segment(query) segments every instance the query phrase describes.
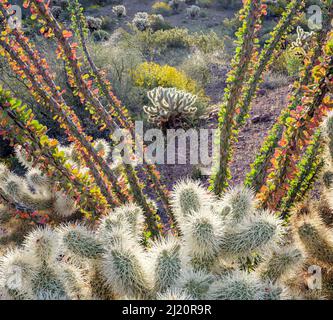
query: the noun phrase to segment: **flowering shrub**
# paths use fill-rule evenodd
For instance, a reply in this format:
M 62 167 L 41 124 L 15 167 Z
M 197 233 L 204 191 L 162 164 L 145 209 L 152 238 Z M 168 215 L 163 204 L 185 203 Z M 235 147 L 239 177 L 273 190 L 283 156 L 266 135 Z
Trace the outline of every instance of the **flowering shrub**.
M 189 92 L 195 94 L 202 92 L 195 81 L 189 78 L 182 72 L 173 67 L 166 65 L 162 66 L 156 63 L 152 62 L 144 62 L 131 72 L 132 74 L 135 85 L 148 89 L 152 89 L 156 87 L 161 87 L 168 88 L 172 87 Z
M 161 2 L 155 2 L 152 6 L 152 11 L 156 14 L 167 15 L 171 14 L 172 10 L 171 6 L 168 4 L 164 2 L 160 1 Z

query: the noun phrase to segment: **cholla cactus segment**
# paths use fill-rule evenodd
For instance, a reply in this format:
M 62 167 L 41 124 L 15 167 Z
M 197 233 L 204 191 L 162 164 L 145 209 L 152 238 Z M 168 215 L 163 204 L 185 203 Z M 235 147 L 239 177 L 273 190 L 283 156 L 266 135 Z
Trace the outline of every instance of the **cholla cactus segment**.
M 10 208 L 9 210 L 8 206 L 5 205 L 0 203 L 0 219 L 7 216 L 7 215 L 10 211 Z
M 6 252 L 0 259 L 0 288 L 3 288 L 4 292 L 14 299 L 32 299 L 33 295 L 31 290 L 31 286 L 29 286 L 29 282 L 33 274 L 33 270 L 37 263 L 36 259 L 32 255 L 28 254 L 21 249 L 11 249 Z
M 166 239 L 162 239 L 154 243 L 149 253 L 150 257 L 151 270 L 151 274 L 153 274 L 154 292 L 164 292 L 175 284 L 176 281 L 180 274 L 182 266 L 182 262 L 180 248 L 181 250 L 181 245 L 180 241 L 175 238 L 170 236 Z
M 31 280 L 31 284 L 32 290 L 35 296 L 36 300 L 67 300 L 68 298 L 65 289 L 64 285 L 61 281 L 55 270 L 44 264 L 37 268 Z
M 91 295 L 90 289 L 85 279 L 81 270 L 73 266 L 63 263 L 59 266 L 62 270 L 59 274 L 60 281 L 64 284 L 65 288 L 67 294 L 71 300 L 77 300 L 90 299 Z
M 50 185 L 50 181 L 48 177 L 44 176 L 40 170 L 36 168 L 33 168 L 29 169 L 26 175 L 27 181 L 30 187 L 35 188 L 33 189 L 38 189 L 38 191 L 42 193 L 46 193 L 49 191 Z
M 67 225 L 59 228 L 59 232 L 61 237 L 62 244 L 70 253 L 79 258 L 95 259 L 100 257 L 105 251 L 102 245 L 96 238 L 93 232 L 90 231 L 85 227 L 81 225 Z
M 117 297 L 116 296 L 109 284 L 108 284 L 105 276 L 102 270 L 102 268 L 99 262 L 91 264 L 91 267 L 92 265 L 89 275 L 89 285 L 92 299 L 97 300 L 113 300 Z
M 96 235 L 97 233 L 97 239 L 102 243 L 107 246 L 113 246 L 117 242 L 121 242 L 124 237 L 133 237 L 129 230 L 131 229 L 126 221 L 118 218 L 120 217 L 112 212 L 110 214 L 100 219 L 100 223 L 97 230 Z
M 1 183 L 5 182 L 8 178 L 10 174 L 10 171 L 6 165 L 2 163 L 0 163 L 0 181 Z
M 333 186 L 333 172 L 331 171 L 327 171 L 323 173 L 323 178 L 322 176 L 323 182 L 324 184 L 327 189 L 331 189 Z M 331 199 L 331 197 L 328 198 Z M 332 203 L 331 204 L 332 206 Z
M 289 246 L 273 252 L 272 256 L 265 262 L 263 264 L 260 268 L 259 272 L 261 277 L 266 280 L 273 282 L 273 283 L 281 279 L 281 278 L 291 276 L 294 272 L 296 270 L 300 268 L 303 262 L 303 256 L 301 251 L 293 246 Z
M 126 7 L 123 5 L 115 5 L 117 6 L 113 6 L 112 9 L 113 13 L 116 14 L 117 17 L 125 17 L 127 13 Z
M 21 210 L 32 211 L 43 211 L 50 216 L 55 215 L 59 217 L 66 218 L 73 214 L 77 209 L 74 201 L 60 190 L 56 191 L 58 187 L 57 182 L 53 181 L 48 177 L 42 174 L 41 170 L 37 167 L 33 167 L 31 163 L 27 166 L 27 173 L 23 176 L 19 176 L 9 171 L 6 166 L 2 165 L 0 167 L 0 189 L 11 202 L 15 203 Z M 67 152 L 69 158 L 73 151 L 71 147 L 61 147 L 59 152 Z M 17 149 L 20 154 L 22 154 L 22 150 Z M 66 162 L 72 161 L 71 159 Z
M 245 220 L 239 226 L 235 226 L 234 230 L 230 230 L 223 236 L 221 247 L 222 253 L 227 256 L 230 255 L 233 257 L 238 256 L 242 256 L 244 257 L 249 256 L 254 252 L 262 254 L 269 253 L 271 249 L 276 248 L 283 235 L 282 221 L 270 212 L 263 212 L 256 214 L 249 217 Z
M 240 223 L 242 219 L 255 211 L 256 201 L 255 202 L 254 192 L 251 190 L 242 186 L 239 186 L 234 188 L 229 189 L 227 193 L 223 197 L 224 207 L 230 206 L 231 210 L 230 214 L 234 222 Z
M 151 289 L 151 284 L 147 273 L 144 267 L 145 263 L 145 254 L 138 244 L 129 240 L 114 245 L 105 255 L 102 264 L 102 269 L 107 281 L 110 285 L 119 295 L 147 299 L 149 296 Z
M 173 288 L 169 289 L 163 293 L 158 293 L 156 299 L 159 300 L 194 300 L 192 296 L 189 295 L 189 294 L 182 290 L 177 288 Z
M 250 274 L 244 271 L 236 271 L 224 277 L 220 280 L 213 283 L 209 290 L 207 294 L 207 299 L 216 300 L 264 300 L 266 288 L 262 281 L 254 274 Z
M 188 179 L 180 182 L 175 186 L 173 191 L 171 200 L 173 209 L 176 217 L 178 221 L 181 221 L 187 216 L 194 212 L 205 211 L 205 210 L 210 211 L 212 203 L 214 198 L 212 194 L 207 191 L 200 183 Z
M 333 238 L 331 233 L 328 229 L 324 227 L 320 220 L 310 216 L 311 217 L 306 217 L 300 218 L 296 225 L 296 232 L 295 232 L 298 237 L 298 239 L 307 254 L 313 259 L 318 262 L 328 266 L 332 266 L 333 262 Z
M 214 262 L 218 254 L 224 233 L 224 229 L 221 221 L 217 216 L 206 211 L 203 210 L 198 212 L 194 212 L 191 216 L 186 219 L 181 229 L 185 243 L 185 249 L 191 258 L 192 265 L 195 269 L 200 268 L 210 268 Z
M 46 191 L 42 193 L 33 193 L 29 187 L 27 180 L 14 174 L 10 173 L 0 186 L 0 189 L 11 199 L 18 204 L 29 209 L 38 210 L 52 210 L 53 203 L 52 198 L 50 193 Z
M 33 164 L 33 160 L 23 148 L 24 147 L 18 146 L 16 146 L 15 149 L 15 155 L 19 162 L 23 167 L 27 169 L 31 169 Z
M 150 27 L 149 14 L 146 12 L 137 12 L 134 17 L 132 21 L 132 25 L 137 29 L 140 31 L 143 31 Z
M 183 290 L 187 294 L 194 298 L 192 299 L 201 300 L 207 298 L 207 294 L 212 284 L 215 280 L 213 275 L 203 270 L 196 270 L 189 268 L 182 270 L 181 276 L 178 279 L 176 283 L 176 287 L 179 290 Z
M 6 194 L 10 196 L 16 201 L 20 202 L 22 199 L 23 195 L 29 193 L 29 188 L 26 181 L 23 178 L 13 174 L 10 174 L 6 180 L 1 187 L 1 188 Z
M 24 246 L 27 252 L 28 252 L 36 257 L 36 259 L 42 261 L 43 263 L 50 262 L 55 260 L 57 256 L 60 243 L 59 237 L 57 233 L 53 230 L 48 227 L 43 228 L 38 228 L 36 229 L 28 235 L 26 237 L 24 242 Z
M 186 116 L 194 116 L 198 109 L 194 105 L 198 97 L 192 94 L 185 91 L 179 90 L 175 88 L 169 88 L 157 87 L 147 93 L 147 95 L 152 105 L 143 107 L 144 112 L 148 115 L 148 120 L 152 123 L 158 124 L 162 124 L 168 122 L 172 118 L 180 118 Z
M 55 194 L 55 200 L 53 204 L 53 208 L 54 212 L 57 216 L 64 217 L 68 217 L 72 215 L 73 215 L 73 213 L 77 211 L 77 207 L 74 201 L 64 193 L 58 190 Z
M 141 241 L 143 236 L 144 224 L 144 218 L 142 209 L 135 204 L 128 204 L 111 211 L 108 215 L 101 218 L 98 226 L 97 233 L 98 239 L 107 245 L 112 245 L 116 242 L 122 241 L 124 237 L 137 239 L 137 241 Z
M 141 239 L 144 227 L 144 220 L 145 222 L 143 210 L 138 206 L 136 204 L 130 203 L 132 204 L 125 205 L 114 210 L 114 215 L 118 216 L 118 220 L 122 220 L 127 222 L 129 225 L 131 229 L 132 234 Z

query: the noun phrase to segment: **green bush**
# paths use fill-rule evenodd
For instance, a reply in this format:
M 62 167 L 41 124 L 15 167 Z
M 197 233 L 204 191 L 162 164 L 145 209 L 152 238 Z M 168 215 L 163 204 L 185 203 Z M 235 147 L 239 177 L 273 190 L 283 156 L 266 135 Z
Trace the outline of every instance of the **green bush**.
M 110 39 L 110 35 L 107 31 L 101 30 L 97 30 L 93 32 L 92 35 L 93 40 L 97 42 L 104 41 L 106 41 Z

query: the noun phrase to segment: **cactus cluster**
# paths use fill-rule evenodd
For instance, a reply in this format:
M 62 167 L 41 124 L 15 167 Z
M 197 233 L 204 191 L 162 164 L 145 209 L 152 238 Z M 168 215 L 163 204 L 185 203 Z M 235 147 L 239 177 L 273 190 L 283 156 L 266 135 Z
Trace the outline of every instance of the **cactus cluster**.
M 152 105 L 143 107 L 144 112 L 148 115 L 148 121 L 152 123 L 156 124 L 164 128 L 173 128 L 177 126 L 177 122 L 180 123 L 188 117 L 194 116 L 197 111 L 197 107 L 195 105 L 198 96 L 193 95 L 190 93 L 174 88 L 169 88 L 157 87 L 147 93 L 147 95 Z
M 137 30 L 142 31 L 143 31 L 150 27 L 149 14 L 146 12 L 137 12 L 134 17 L 132 21 L 132 24 Z
M 279 244 L 285 232 L 280 220 L 271 213 L 255 209 L 255 201 L 253 195 L 249 190 L 239 187 L 231 190 L 221 199 L 217 199 L 199 184 L 193 181 L 182 181 L 176 186 L 172 196 L 172 204 L 180 234 L 170 234 L 142 245 L 144 225 L 143 212 L 137 205 L 131 204 L 117 208 L 101 219 L 94 230 L 80 224 L 61 225 L 55 229 L 45 228 L 36 230 L 27 236 L 25 241 L 21 247 L 9 251 L 2 256 L 0 266 L 0 287 L 4 296 L 14 299 L 122 299 L 126 298 L 149 299 L 281 299 L 286 297 L 286 289 L 281 280 L 302 257 L 296 249 L 280 249 Z M 253 271 L 252 257 L 259 257 L 263 262 Z
M 117 5 L 112 7 L 112 12 L 118 17 L 125 17 L 127 13 L 126 7 L 123 5 Z
M 28 156 L 25 150 L 21 147 L 17 146 L 15 149 L 15 154 L 18 161 L 25 170 L 25 174 L 20 176 L 12 172 L 3 164 L 0 165 L 0 193 L 7 203 L 19 210 L 25 212 L 43 212 L 58 219 L 65 219 L 73 215 L 78 209 L 73 199 L 64 192 L 56 181 L 45 175 L 39 165 L 35 163 L 34 159 Z M 70 167 L 82 174 L 86 173 L 90 170 L 85 167 L 81 167 L 78 160 L 78 155 L 73 145 L 59 147 L 59 152 L 64 153 L 67 159 L 65 165 Z M 111 151 L 108 143 L 104 139 L 99 139 L 94 142 L 95 149 L 102 158 L 107 159 Z

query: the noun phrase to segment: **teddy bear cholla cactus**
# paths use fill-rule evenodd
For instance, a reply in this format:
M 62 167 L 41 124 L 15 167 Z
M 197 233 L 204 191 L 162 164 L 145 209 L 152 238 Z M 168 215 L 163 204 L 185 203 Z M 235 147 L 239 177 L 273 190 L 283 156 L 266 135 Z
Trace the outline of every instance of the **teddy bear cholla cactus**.
M 44 175 L 37 165 L 35 165 L 33 159 L 29 159 L 24 149 L 18 146 L 15 150 L 16 157 L 21 164 L 26 170 L 25 176 L 19 176 L 10 171 L 5 165 L 0 164 L 0 192 L 11 204 L 16 206 L 20 211 L 29 212 L 42 211 L 50 215 L 61 219 L 69 217 L 78 209 L 74 201 L 63 191 L 59 188 L 59 183 Z M 67 160 L 65 164 L 81 173 L 85 173 L 89 171 L 86 167 L 80 167 L 78 159 L 78 155 L 74 147 L 71 145 L 66 147 L 62 146 L 58 150 L 65 154 Z M 101 157 L 107 159 L 111 151 L 110 147 L 104 139 L 99 139 L 94 142 L 94 147 Z
M 187 8 L 186 12 L 188 17 L 192 18 L 193 19 L 197 18 L 199 16 L 201 9 L 199 6 L 195 5 L 191 5 L 191 6 Z
M 180 232 L 179 236 L 169 234 L 143 247 L 142 242 L 144 222 L 142 209 L 133 204 L 117 208 L 101 219 L 96 229 L 91 230 L 82 225 L 64 225 L 54 229 L 38 229 L 27 237 L 23 247 L 8 252 L 2 257 L 0 265 L 0 285 L 3 295 L 16 299 L 121 299 L 129 298 L 147 299 L 281 299 L 285 291 L 279 280 L 287 273 L 290 265 L 297 262 L 296 254 L 285 252 L 286 256 L 291 255 L 290 263 L 286 263 L 284 259 L 275 259 L 272 264 L 269 255 L 279 250 L 278 245 L 284 232 L 280 220 L 270 213 L 255 210 L 252 193 L 242 188 L 231 189 L 223 199 L 217 199 L 197 183 L 192 181 L 183 181 L 177 185 L 173 193 L 172 204 Z M 241 270 L 246 257 L 252 257 L 255 253 L 267 258 L 263 273 Z
M 87 16 L 86 19 L 88 27 L 90 31 L 100 30 L 102 26 L 103 21 L 101 20 L 103 19 L 93 17 L 91 16 Z
M 126 8 L 124 5 L 115 5 L 117 6 L 113 6 L 112 8 L 113 14 L 114 12 L 117 16 L 118 17 L 125 17 L 127 13 Z
M 137 12 L 134 17 L 132 21 L 132 25 L 137 29 L 140 31 L 143 31 L 150 27 L 149 14 L 146 12 Z
M 147 93 L 148 98 L 151 102 L 152 106 L 144 106 L 143 108 L 144 112 L 148 115 L 148 120 L 152 123 L 157 124 L 163 128 L 174 128 L 176 125 L 176 121 L 183 121 L 187 117 L 194 116 L 197 111 L 197 107 L 194 105 L 198 97 L 190 93 L 174 88 L 169 88 L 157 87 Z

